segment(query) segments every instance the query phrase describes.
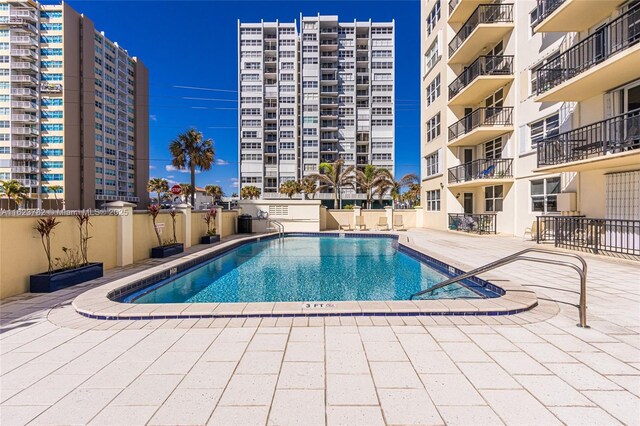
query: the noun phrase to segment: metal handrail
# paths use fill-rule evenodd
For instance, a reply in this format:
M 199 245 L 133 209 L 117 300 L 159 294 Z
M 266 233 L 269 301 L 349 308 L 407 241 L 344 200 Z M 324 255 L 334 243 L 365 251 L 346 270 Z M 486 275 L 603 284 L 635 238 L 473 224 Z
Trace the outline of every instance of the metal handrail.
M 411 295 L 410 300 L 427 293 L 431 293 L 436 290 L 460 281 L 469 277 L 483 273 L 496 268 L 519 260 L 536 262 L 569 267 L 575 270 L 580 275 L 580 300 L 578 305 L 579 313 L 579 327 L 588 328 L 586 318 L 586 291 L 587 263 L 581 256 L 569 253 L 561 253 L 549 250 L 533 248 L 528 248 L 477 268 L 465 273 L 444 281 L 434 286 Z M 525 256 L 522 255 L 532 252 L 550 254 L 578 259 L 582 265 L 582 269 L 573 263 L 556 260 Z
M 276 227 L 278 231 L 278 237 L 280 238 L 284 237 L 284 225 L 277 221 L 272 219 L 268 219 L 268 224 L 267 222 L 268 228 L 271 228 L 271 225 L 275 225 L 275 229 Z

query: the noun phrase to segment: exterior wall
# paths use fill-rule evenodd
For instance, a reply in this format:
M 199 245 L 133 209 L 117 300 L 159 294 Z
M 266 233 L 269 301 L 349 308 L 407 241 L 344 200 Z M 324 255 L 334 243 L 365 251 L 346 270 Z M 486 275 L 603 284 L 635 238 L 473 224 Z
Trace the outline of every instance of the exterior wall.
M 243 214 L 248 214 L 255 218 L 257 218 L 260 211 L 269 212 L 268 217 L 281 223 L 284 227 L 286 232 L 319 232 L 321 228 L 320 212 L 321 208 L 320 201 L 316 200 L 240 200 L 239 205 Z M 254 231 L 261 231 L 266 229 L 266 221 L 253 221 Z
M 198 211 L 191 211 L 191 237 L 192 245 L 199 244 L 200 237 L 205 236 L 207 232 L 207 226 L 204 219 L 206 212 Z M 220 230 L 216 229 L 219 234 Z
M 134 262 L 145 259 L 149 257 L 151 248 L 158 246 L 157 238 L 153 227 L 152 220 L 147 212 L 136 211 L 134 214 L 134 241 L 133 245 L 134 249 Z M 161 226 L 160 231 L 160 236 L 163 242 L 173 238 L 173 230 L 172 219 L 168 213 L 160 213 L 156 219 L 156 223 Z M 176 235 L 178 243 L 184 243 L 184 236 L 182 232 L 182 228 L 183 214 L 176 214 Z
M 222 223 L 220 234 L 222 238 L 235 234 L 237 231 L 237 221 L 238 211 L 222 211 L 221 223 Z

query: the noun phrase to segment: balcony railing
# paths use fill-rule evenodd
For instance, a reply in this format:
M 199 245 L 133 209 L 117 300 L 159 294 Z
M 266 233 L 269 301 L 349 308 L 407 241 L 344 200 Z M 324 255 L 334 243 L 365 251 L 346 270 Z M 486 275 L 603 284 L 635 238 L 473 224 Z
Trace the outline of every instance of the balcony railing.
M 556 135 L 545 139 L 538 143 L 537 150 L 537 161 L 538 167 L 548 166 L 568 163 L 594 157 L 600 157 L 609 154 L 624 152 L 640 148 L 640 108 L 629 112 Z
M 559 6 L 563 4 L 566 0 L 537 0 L 537 4 L 535 8 L 530 12 L 530 20 L 532 29 L 554 12 Z
M 532 237 L 539 243 L 549 242 L 558 247 L 590 252 L 597 254 L 609 254 L 630 256 L 640 261 L 640 220 L 612 219 L 602 219 L 574 216 L 538 216 L 536 230 Z
M 497 56 L 480 56 L 455 79 L 449 86 L 449 101 L 479 76 L 508 75 L 513 75 L 513 60 L 514 56 L 508 56 L 501 55 Z
M 633 8 L 601 28 L 594 33 L 549 62 L 542 68 L 537 71 L 537 95 L 541 94 L 586 71 L 596 66 L 617 53 L 627 49 L 636 44 L 640 39 L 640 4 L 636 4 Z
M 512 167 L 513 159 L 509 158 L 502 158 L 500 159 L 480 159 L 453 167 L 448 169 L 448 182 L 451 184 L 471 181 L 480 179 L 513 178 Z
M 449 213 L 449 229 L 453 230 L 477 233 L 482 234 L 487 233 L 496 234 L 497 224 L 496 214 L 467 214 L 463 213 L 459 214 L 453 213 Z
M 449 141 L 456 139 L 468 133 L 481 126 L 507 126 L 512 125 L 513 107 L 493 107 L 489 108 L 479 108 L 467 115 L 457 122 L 448 127 L 448 137 Z
M 456 7 L 460 1 L 461 0 L 450 0 L 449 3 L 449 14 L 451 14 Z
M 498 23 L 513 22 L 513 4 L 484 4 L 478 6 L 449 44 L 449 55 L 451 56 L 480 24 L 487 24 Z

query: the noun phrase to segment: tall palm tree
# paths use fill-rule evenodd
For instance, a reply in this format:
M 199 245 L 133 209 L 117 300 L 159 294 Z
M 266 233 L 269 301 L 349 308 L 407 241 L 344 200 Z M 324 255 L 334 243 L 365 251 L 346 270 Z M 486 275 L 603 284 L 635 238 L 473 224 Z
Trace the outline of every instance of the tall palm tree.
M 367 208 L 372 208 L 373 197 L 377 194 L 381 195 L 384 191 L 383 190 L 387 181 L 388 176 L 385 169 L 376 167 L 373 165 L 368 164 L 362 169 L 356 169 L 356 173 L 355 177 L 357 186 L 366 193 L 366 202 Z
M 346 186 L 355 187 L 354 173 L 355 166 L 349 166 L 345 167 L 343 160 L 338 160 L 333 163 L 321 163 L 319 166 L 320 173 L 311 175 L 310 177 L 317 180 L 320 184 L 317 189 L 320 190 L 326 190 L 331 189 L 333 193 L 334 208 L 341 208 L 341 202 L 339 206 L 339 198 L 342 188 Z
M 406 193 L 407 197 L 407 199 L 411 205 L 412 206 L 420 202 L 420 195 L 421 187 L 419 183 L 413 183 L 411 184 L 410 184 L 408 189 Z
M 305 177 L 299 182 L 300 186 L 300 190 L 304 193 L 306 199 L 310 194 L 312 199 L 314 198 L 316 191 L 317 193 L 318 188 L 316 180 L 311 177 Z
M 254 186 L 246 186 L 241 189 L 240 193 L 240 197 L 243 199 L 250 199 L 259 198 L 261 194 L 261 190 L 258 187 Z
M 210 170 L 214 163 L 215 153 L 212 140 L 210 139 L 203 140 L 203 133 L 196 131 L 193 127 L 184 133 L 178 135 L 178 137 L 170 143 L 169 149 L 173 157 L 172 161 L 172 165 L 179 169 L 189 169 L 191 178 L 191 187 L 195 189 L 195 178 L 196 168 L 205 171 Z M 195 192 L 191 192 L 191 205 L 195 206 Z
M 58 206 L 58 204 L 57 193 L 61 192 L 63 189 L 64 188 L 60 185 L 51 185 L 47 187 L 47 192 L 52 193 L 53 193 L 56 206 L 57 208 Z
M 419 179 L 417 175 L 412 173 L 407 174 L 403 176 L 398 180 L 395 180 L 393 176 L 389 171 L 385 169 L 385 173 L 386 177 L 385 181 L 381 189 L 380 196 L 381 198 L 383 193 L 388 192 L 391 196 L 394 203 L 394 208 L 397 204 L 397 203 L 401 198 L 403 188 L 408 187 L 413 184 L 418 183 Z
M 0 195 L 6 196 L 8 200 L 8 209 L 10 206 L 10 201 L 13 200 L 16 205 L 16 209 L 21 205 L 25 198 L 27 198 L 29 193 L 29 188 L 23 186 L 19 181 L 15 180 L 11 180 L 7 181 L 2 181 L 0 185 Z
M 222 189 L 219 185 L 206 185 L 205 187 L 205 191 L 208 196 L 211 196 L 214 201 L 214 202 L 220 200 L 224 195 L 224 193 Z
M 147 187 L 147 191 L 151 193 L 152 192 L 156 192 L 157 196 L 158 204 L 160 204 L 162 196 L 169 191 L 168 181 L 162 178 L 153 178 L 148 181 Z

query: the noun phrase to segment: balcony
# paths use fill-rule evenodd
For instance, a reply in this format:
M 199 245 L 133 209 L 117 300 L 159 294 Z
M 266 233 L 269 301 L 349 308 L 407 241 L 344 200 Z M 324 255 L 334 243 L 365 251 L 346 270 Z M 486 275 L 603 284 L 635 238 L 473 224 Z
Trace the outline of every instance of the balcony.
M 12 132 L 13 134 L 22 135 L 33 135 L 35 136 L 39 134 L 39 130 L 35 128 L 29 127 L 12 127 Z
M 513 174 L 512 167 L 513 159 L 509 158 L 501 158 L 499 159 L 480 159 L 453 167 L 448 169 L 448 178 L 449 188 L 467 188 L 508 183 L 513 181 Z
M 37 161 L 39 160 L 39 156 L 34 154 L 28 153 L 13 153 L 11 154 L 11 158 L 12 160 L 33 161 Z
M 37 116 L 29 114 L 12 114 L 11 119 L 14 122 L 31 123 L 35 123 L 39 120 L 37 120 Z
M 38 185 L 38 181 L 34 179 L 14 179 L 17 180 L 22 186 L 29 187 L 37 187 Z
M 496 234 L 497 214 L 476 214 L 454 213 L 448 213 L 449 221 L 449 229 L 451 230 L 468 232 L 482 234 Z
M 11 172 L 14 173 L 29 174 L 38 173 L 39 171 L 40 170 L 36 167 L 30 166 L 12 166 L 11 168 Z
M 449 146 L 471 146 L 476 145 L 509 132 L 513 131 L 513 107 L 496 107 L 494 108 L 478 108 L 449 127 L 448 134 Z
M 37 15 L 32 10 L 26 9 L 13 9 L 10 13 L 11 18 L 12 17 L 16 17 L 22 19 L 27 19 L 33 21 L 37 21 L 38 19 Z
M 514 28 L 513 17 L 513 4 L 483 4 L 478 6 L 449 44 L 449 63 L 468 63 L 481 52 L 484 47 L 496 43 L 504 38 L 504 36 Z
M 38 106 L 35 102 L 25 101 L 12 101 L 11 103 L 11 107 L 13 108 L 27 110 L 33 110 L 33 111 L 37 110 Z
M 581 171 L 635 165 L 640 164 L 640 108 L 630 112 L 553 136 L 541 141 L 537 148 L 537 163 L 539 172 Z
M 530 13 L 531 26 L 534 32 L 582 32 L 602 21 L 613 13 L 625 0 L 538 0 L 537 5 Z
M 513 73 L 513 56 L 480 56 L 468 67 L 449 86 L 449 105 L 472 105 L 476 104 L 500 88 L 512 83 L 514 78 Z
M 448 22 L 465 22 L 477 7 L 482 4 L 488 2 L 485 0 L 449 0 L 449 13 Z
M 26 97 L 37 97 L 37 93 L 35 90 L 27 88 L 12 88 L 11 90 L 11 94 L 15 96 Z
M 10 52 L 11 56 L 22 57 L 30 59 L 36 60 L 40 57 L 38 55 L 35 51 L 28 49 L 12 49 Z
M 11 142 L 11 146 L 15 148 L 35 149 L 39 146 L 38 145 L 37 141 L 33 140 L 23 139 L 13 139 Z
M 31 76 L 27 75 L 12 75 L 11 78 L 11 82 L 16 83 L 22 83 L 27 84 L 33 86 L 37 86 L 38 82 L 39 81 L 35 78 Z
M 19 45 L 38 46 L 38 44 L 37 40 L 32 37 L 26 36 L 12 36 L 10 39 L 11 43 L 14 44 Z
M 640 60 L 640 14 L 640 3 L 633 8 L 569 49 L 537 71 L 537 96 L 535 100 L 540 102 L 581 101 L 615 88 L 628 82 L 637 79 Z
M 38 68 L 32 63 L 31 62 L 17 61 L 12 61 L 10 67 L 15 70 L 27 70 L 37 72 L 39 72 Z

